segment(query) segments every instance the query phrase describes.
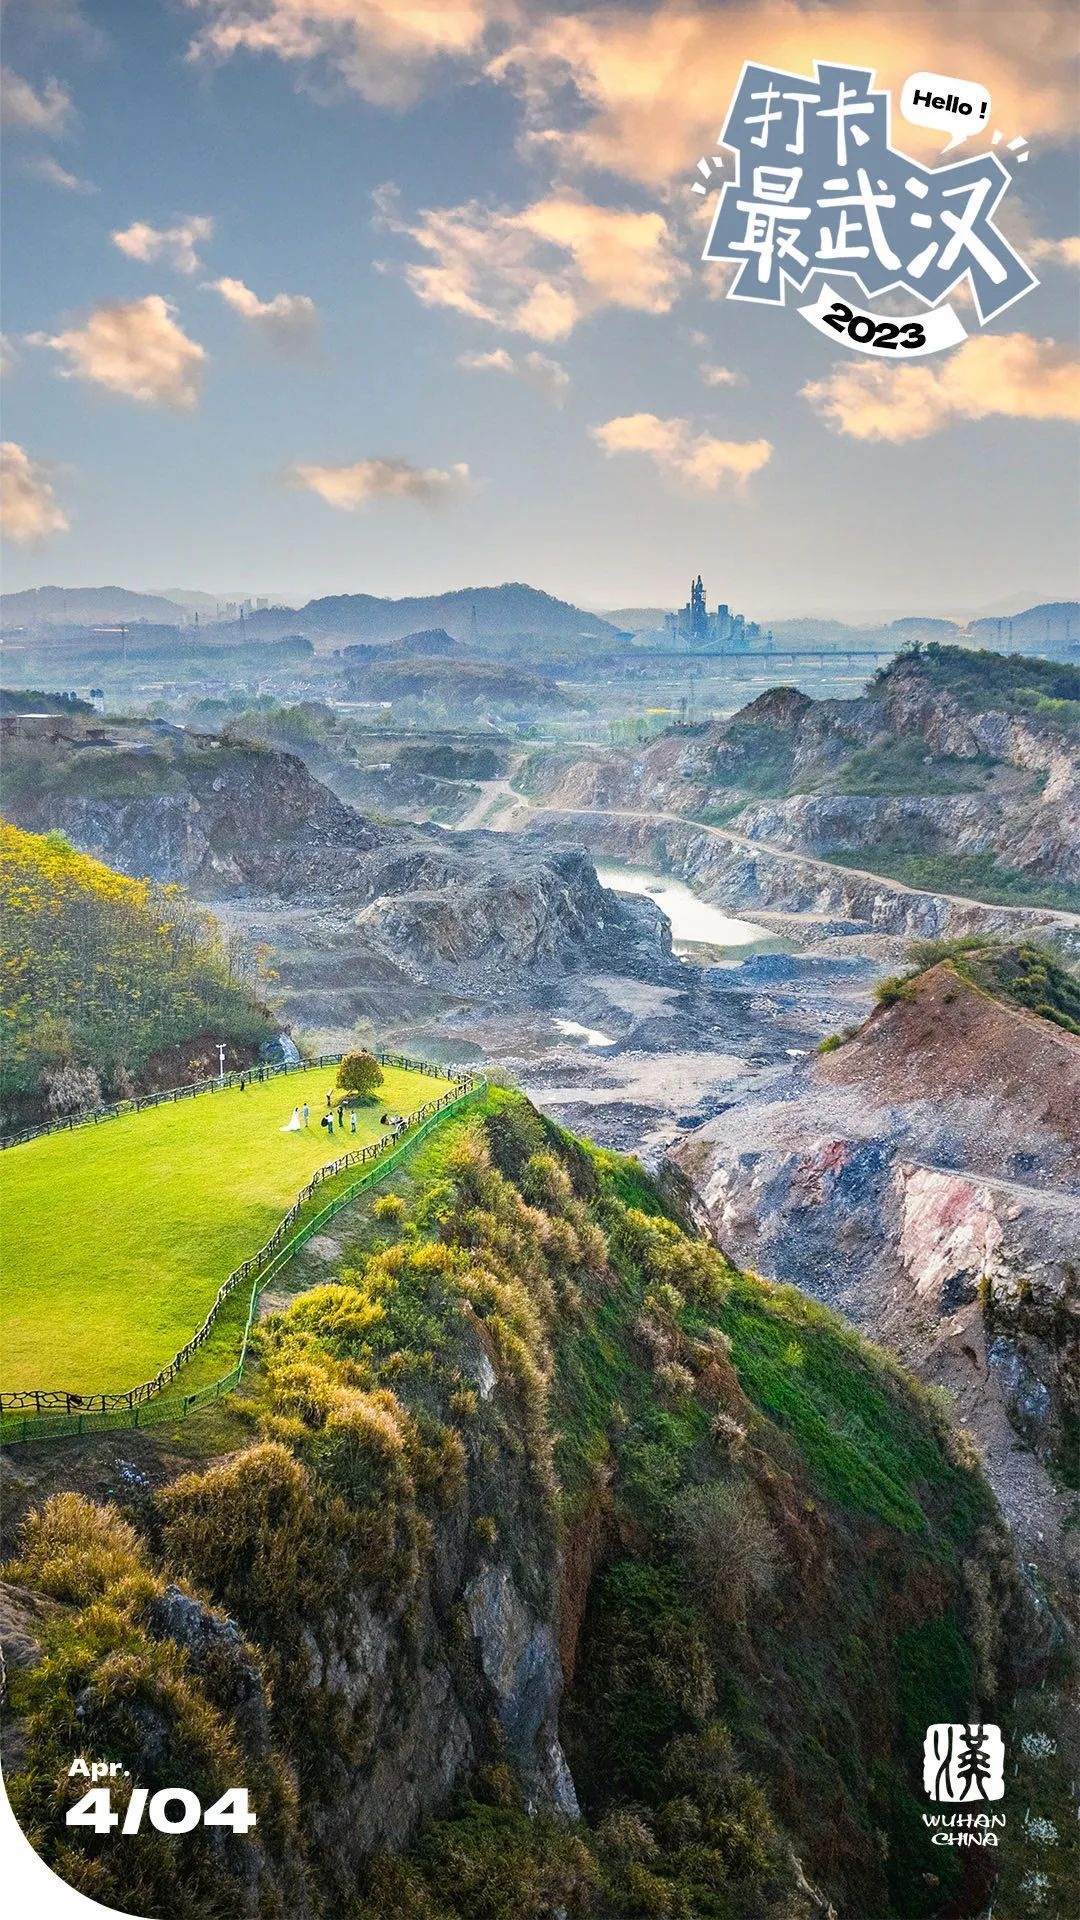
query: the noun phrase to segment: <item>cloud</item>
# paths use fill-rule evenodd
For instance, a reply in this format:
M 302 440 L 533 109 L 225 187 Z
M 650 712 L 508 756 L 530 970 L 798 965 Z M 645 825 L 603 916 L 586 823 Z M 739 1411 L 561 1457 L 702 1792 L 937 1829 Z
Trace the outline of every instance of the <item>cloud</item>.
M 418 468 L 402 458 L 373 457 L 342 466 L 296 463 L 288 469 L 286 477 L 294 484 L 310 489 L 333 507 L 346 511 L 355 511 L 378 499 L 404 499 L 430 506 L 443 505 L 465 489 L 470 478 L 468 466 L 461 462 L 448 469 Z
M 406 282 L 425 305 L 448 307 L 469 316 L 549 342 L 566 337 L 581 319 L 607 306 L 659 314 L 669 311 L 689 274 L 662 213 L 602 207 L 572 192 L 556 192 L 513 214 L 496 210 L 474 201 L 455 207 L 422 211 L 412 223 L 399 213 L 396 190 L 382 187 L 375 195 L 377 225 L 410 238 L 429 258 L 429 263 L 405 266 Z
M 499 371 L 513 375 L 539 392 L 557 406 L 561 406 L 571 383 L 566 370 L 556 361 L 536 351 L 531 351 L 516 359 L 507 350 L 499 348 L 488 352 L 473 352 L 460 355 L 458 361 L 459 366 L 472 371 Z
M 721 365 L 704 364 L 699 367 L 700 377 L 706 386 L 712 388 L 742 384 L 744 376 L 733 370 Z
M 713 492 L 725 481 L 742 483 L 768 463 L 774 449 L 766 439 L 745 442 L 719 440 L 705 432 L 695 434 L 684 418 L 664 418 L 645 412 L 616 418 L 590 429 L 591 436 L 609 457 L 623 453 L 641 453 L 650 458 L 664 476 Z
M 0 527 L 7 538 L 18 544 L 31 546 L 41 544 L 53 533 L 66 531 L 70 524 L 67 515 L 57 502 L 45 468 L 37 462 L 15 441 L 0 442 Z
M 111 237 L 115 245 L 128 256 L 141 262 L 150 263 L 161 259 L 185 274 L 195 273 L 202 264 L 196 252 L 197 244 L 212 237 L 214 220 L 206 216 L 183 216 L 171 228 L 157 229 L 147 223 L 138 221 L 125 229 L 114 231 Z
M 988 8 L 983 0 L 912 0 L 902 11 L 880 7 L 877 0 L 827 0 L 813 5 L 791 0 L 732 0 L 732 4 L 692 4 L 687 0 L 669 0 L 659 6 L 611 5 L 529 20 L 528 33 L 489 63 L 488 74 L 517 88 L 524 102 L 533 142 L 555 147 L 564 163 L 607 170 L 652 185 L 672 182 L 702 154 L 713 150 L 723 115 L 745 57 L 812 75 L 814 60 L 876 67 L 878 84 L 897 88 L 907 74 L 924 66 L 931 45 L 935 70 L 953 74 L 975 73 L 992 94 L 994 123 L 1012 134 L 1070 137 L 1074 113 L 1073 84 L 1062 48 L 1072 38 L 1067 0 L 1035 0 L 1021 8 Z M 897 119 L 894 132 L 909 150 L 939 151 L 945 138 Z
M 1024 198 L 1014 188 L 1006 196 L 995 218 L 1000 230 L 1023 259 L 1029 262 L 1049 262 L 1066 267 L 1080 267 L 1080 237 L 1051 238 L 1040 232 L 1039 217 Z M 961 285 L 968 287 L 966 279 Z
M 188 0 L 208 18 L 189 48 L 189 57 L 226 59 L 241 51 L 268 54 L 304 70 L 320 63 L 330 68 L 351 89 L 373 104 L 397 107 L 407 105 L 418 96 L 430 68 L 447 61 L 480 63 L 489 25 L 512 12 L 512 0 L 426 0 L 426 4 L 402 5 L 400 0 Z
M 239 279 L 223 278 L 207 284 L 219 293 L 229 307 L 254 326 L 276 346 L 288 349 L 302 349 L 312 344 L 318 325 L 318 314 L 315 304 L 308 296 L 279 293 L 264 302 Z
M 92 193 L 97 190 L 93 183 L 72 173 L 63 167 L 50 155 L 25 161 L 23 169 L 27 174 L 61 190 L 83 194 Z
M 1028 244 L 1028 255 L 1035 260 L 1047 260 L 1063 265 L 1080 269 L 1080 236 L 1068 236 L 1058 239 L 1038 237 Z
M 101 303 L 92 310 L 83 326 L 50 336 L 40 334 L 28 336 L 32 344 L 47 346 L 67 358 L 66 376 L 74 376 L 146 404 L 189 410 L 196 403 L 206 355 L 203 348 L 186 336 L 172 316 L 173 308 L 159 295 L 127 303 Z
M 10 338 L 6 334 L 0 333 L 0 374 L 5 375 L 12 371 L 16 361 L 16 354 Z
M 942 366 L 891 367 L 872 363 L 841 367 L 821 381 L 812 381 L 800 390 L 834 431 L 862 440 L 906 441 L 923 438 L 959 420 L 976 420 L 997 415 L 1028 420 L 1080 420 L 1080 364 L 1072 348 L 1017 332 L 1009 335 L 986 334 L 969 338 Z
M 40 91 L 7 66 L 0 69 L 0 111 L 9 131 L 22 130 L 48 137 L 57 137 L 65 131 L 72 114 L 72 101 L 65 87 L 55 78 L 48 79 Z

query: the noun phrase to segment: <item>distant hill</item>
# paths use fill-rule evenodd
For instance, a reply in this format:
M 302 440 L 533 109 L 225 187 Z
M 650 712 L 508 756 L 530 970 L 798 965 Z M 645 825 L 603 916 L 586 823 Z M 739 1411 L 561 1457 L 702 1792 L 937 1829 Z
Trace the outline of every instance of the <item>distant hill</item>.
M 463 589 L 444 594 L 391 599 L 359 593 L 313 599 L 291 615 L 278 608 L 254 613 L 245 623 L 249 634 L 276 632 L 284 619 L 310 637 L 342 638 L 354 642 L 391 642 L 417 631 L 442 628 L 459 642 L 500 642 L 522 634 L 554 639 L 615 639 L 618 631 L 605 620 L 523 583 L 509 583 L 498 586 Z
M 450 711 L 471 707 L 491 708 L 499 712 L 568 707 L 568 698 L 554 681 L 501 661 L 399 655 L 380 648 L 349 648 L 346 689 L 371 699 L 397 701 L 402 699 L 437 700 Z
M 669 610 L 658 607 L 629 607 L 606 612 L 601 617 L 617 629 L 633 633 L 644 632 L 663 632 L 664 622 Z
M 1051 644 L 1067 640 L 1080 641 L 1080 603 L 1073 600 L 1042 603 L 1011 616 L 985 617 L 972 622 L 969 631 L 981 644 L 998 646 L 1021 642 Z
M 129 622 L 144 621 L 174 625 L 183 621 L 185 609 L 179 604 L 157 595 L 133 592 L 118 586 L 88 587 L 66 587 L 46 586 L 0 596 L 0 619 L 5 629 L 51 625 L 93 625 L 108 622 Z
M 394 644 L 400 652 L 430 659 L 442 655 L 448 655 L 455 652 L 458 644 L 454 637 L 441 628 L 437 628 L 408 634 Z

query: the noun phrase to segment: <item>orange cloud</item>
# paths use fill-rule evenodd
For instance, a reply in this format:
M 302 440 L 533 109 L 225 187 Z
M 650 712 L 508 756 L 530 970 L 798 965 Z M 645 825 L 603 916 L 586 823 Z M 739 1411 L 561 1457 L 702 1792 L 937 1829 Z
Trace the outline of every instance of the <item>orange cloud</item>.
M 196 403 L 206 355 L 202 347 L 187 337 L 172 317 L 172 308 L 161 296 L 154 295 L 128 303 L 102 303 L 92 310 L 84 325 L 53 336 L 29 335 L 32 344 L 47 346 L 67 358 L 65 373 L 146 404 L 189 410 Z
M 0 527 L 5 537 L 18 544 L 32 546 L 39 545 L 53 533 L 67 530 L 70 524 L 67 515 L 57 502 L 45 468 L 31 457 L 20 444 L 10 441 L 0 443 Z
M 660 417 L 646 412 L 618 417 L 591 429 L 591 436 L 608 456 L 624 453 L 641 453 L 650 458 L 664 476 L 713 492 L 725 481 L 743 482 L 769 462 L 773 450 L 770 442 L 764 439 L 742 442 L 721 440 L 704 432 L 695 434 L 686 419 Z
M 188 0 L 209 18 L 189 48 L 189 57 L 228 58 L 238 52 L 267 53 L 302 68 L 321 62 L 330 66 L 351 89 L 374 104 L 403 107 L 417 97 L 429 68 L 438 61 L 480 59 L 486 32 L 493 21 L 512 15 L 512 0 L 427 0 L 426 4 L 401 5 L 401 0 Z
M 171 228 L 157 229 L 145 222 L 135 222 L 127 229 L 114 231 L 112 237 L 114 244 L 129 257 L 148 264 L 161 258 L 186 275 L 195 272 L 201 264 L 196 251 L 196 245 L 212 236 L 213 219 L 206 216 L 189 216 L 180 219 Z
M 986 334 L 969 338 L 940 368 L 925 364 L 898 368 L 871 363 L 841 367 L 823 380 L 808 383 L 801 391 L 835 432 L 863 440 L 907 441 L 926 437 L 961 419 L 976 420 L 996 415 L 1034 420 L 1080 421 L 1080 364 L 1072 348 L 1017 332 L 1009 335 Z
M 602 207 L 570 192 L 554 193 L 515 213 L 498 212 L 477 202 L 421 212 L 413 223 L 399 215 L 395 190 L 383 188 L 375 194 L 379 223 L 410 238 L 430 257 L 430 264 L 407 265 L 404 276 L 419 299 L 550 342 L 566 337 L 582 317 L 609 306 L 660 314 L 669 311 L 691 270 L 680 258 L 668 224 L 659 212 Z
M 286 478 L 314 492 L 331 506 L 344 511 L 355 511 L 378 499 L 394 498 L 415 501 L 429 506 L 442 504 L 464 489 L 469 479 L 469 467 L 462 462 L 448 469 L 418 468 L 402 458 L 375 457 L 358 461 L 350 465 L 328 465 L 297 463 L 289 469 Z
M 496 371 L 510 374 L 533 388 L 557 406 L 561 406 L 571 383 L 565 368 L 558 362 L 536 351 L 530 351 L 517 359 L 502 347 L 488 352 L 466 352 L 458 357 L 458 365 L 469 371 Z
M 1072 11 L 1063 0 L 1038 0 L 1019 9 L 988 8 L 982 0 L 914 0 L 901 11 L 885 9 L 869 0 L 802 5 L 795 0 L 740 0 L 717 6 L 672 0 L 648 11 L 622 5 L 548 18 L 488 65 L 491 76 L 514 84 L 523 96 L 534 139 L 555 148 L 568 164 L 601 168 L 652 186 L 672 182 L 716 142 L 742 62 L 747 58 L 812 75 L 814 60 L 875 67 L 878 84 L 896 90 L 908 74 L 925 66 L 929 46 L 935 70 L 976 79 L 991 90 L 993 123 L 1012 133 L 1068 138 L 1074 125 L 1074 95 L 1065 52 L 1072 39 Z M 895 115 L 894 139 L 922 155 L 941 150 L 945 137 L 910 125 Z M 572 110 L 565 108 L 568 85 L 577 97 Z
M 309 296 L 280 293 L 263 302 L 241 279 L 223 278 L 209 284 L 212 290 L 219 292 L 228 306 L 265 335 L 275 345 L 287 348 L 300 348 L 311 344 L 318 324 L 318 316 L 315 304 Z

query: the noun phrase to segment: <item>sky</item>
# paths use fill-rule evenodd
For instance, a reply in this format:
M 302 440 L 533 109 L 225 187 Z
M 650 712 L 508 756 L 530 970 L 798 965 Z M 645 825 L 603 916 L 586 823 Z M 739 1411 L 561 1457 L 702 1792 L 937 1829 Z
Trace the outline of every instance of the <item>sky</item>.
M 1050 0 L 1021 8 L 922 0 L 894 12 L 865 0 L 747 0 L 563 7 L 490 0 L 11 0 L 4 8 L 4 586 L 124 584 L 258 594 L 294 604 L 325 593 L 415 594 L 519 579 L 592 608 L 675 605 L 700 570 L 710 596 L 763 620 L 802 612 L 975 614 L 1076 594 L 1078 217 L 1071 9 Z M 950 353 L 899 366 L 861 355 L 813 330 L 797 313 L 725 298 L 731 269 L 700 258 L 714 198 L 689 191 L 698 156 L 711 154 L 744 59 L 812 74 L 814 59 L 870 66 L 894 90 L 916 69 L 974 80 L 993 97 L 988 129 L 958 152 L 985 152 L 992 127 L 1030 142 L 1000 221 L 1041 284 L 983 329 L 969 302 L 956 306 L 970 337 Z M 947 137 L 903 122 L 894 108 L 893 144 L 932 166 Z

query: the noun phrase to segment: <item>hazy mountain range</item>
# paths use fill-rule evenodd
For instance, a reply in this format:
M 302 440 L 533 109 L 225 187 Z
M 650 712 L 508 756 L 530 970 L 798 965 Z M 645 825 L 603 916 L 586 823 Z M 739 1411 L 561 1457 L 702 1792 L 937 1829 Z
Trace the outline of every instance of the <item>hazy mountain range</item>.
M 664 608 L 621 608 L 600 616 L 520 582 L 459 590 L 436 595 L 389 598 L 359 593 L 319 597 L 299 607 L 273 606 L 245 612 L 243 637 L 275 639 L 298 631 L 317 641 L 388 642 L 421 628 L 444 628 L 462 643 L 504 640 L 527 635 L 549 639 L 615 641 L 620 633 L 662 633 Z M 777 644 L 842 644 L 872 633 L 898 639 L 951 639 L 964 630 L 985 645 L 1056 644 L 1080 637 L 1080 603 L 1056 599 L 1011 614 L 989 613 L 968 625 L 927 614 L 860 623 L 810 615 L 771 623 Z M 178 588 L 179 597 L 134 591 L 120 586 L 82 587 L 46 586 L 0 596 L 0 621 L 6 631 L 115 624 L 189 625 L 196 612 L 208 626 L 221 602 L 213 596 Z M 222 638 L 236 638 L 241 621 L 218 622 Z

